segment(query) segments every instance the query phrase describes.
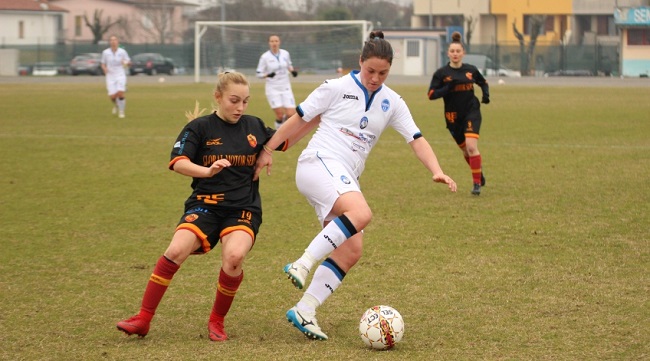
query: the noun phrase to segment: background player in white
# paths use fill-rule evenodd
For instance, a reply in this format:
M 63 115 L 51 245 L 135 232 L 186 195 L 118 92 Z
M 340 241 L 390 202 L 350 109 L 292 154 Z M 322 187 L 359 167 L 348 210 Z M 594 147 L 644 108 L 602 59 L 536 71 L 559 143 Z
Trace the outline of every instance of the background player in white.
M 389 126 L 395 129 L 412 148 L 416 156 L 431 173 L 434 182 L 445 183 L 452 192 L 457 191 L 456 183 L 442 171 L 435 154 L 415 123 L 406 104 L 398 94 L 383 84 L 389 73 L 393 57 L 392 45 L 383 39 L 382 31 L 374 31 L 365 43 L 359 61 L 360 69 L 340 78 L 326 81 L 315 90 L 299 105 L 297 114 L 288 119 L 266 145 L 273 150 L 286 139 L 299 139 L 318 126 L 316 131 L 299 158 L 296 173 L 296 182 L 299 190 L 315 209 L 323 228 L 312 241 L 299 259 L 286 265 L 284 270 L 297 288 L 302 289 L 312 266 L 329 255 L 317 268 L 310 284 L 300 301 L 286 313 L 288 320 L 309 338 L 326 340 L 327 336 L 320 328 L 315 317 L 316 310 L 338 287 L 347 273 L 362 256 L 363 230 L 371 221 L 372 212 L 359 186 L 359 178 L 364 169 L 367 156 L 383 131 Z M 271 152 L 263 152 L 258 159 L 255 178 L 266 165 L 268 175 L 272 164 Z M 390 171 L 393 165 L 387 164 L 386 169 Z
M 289 52 L 280 48 L 281 41 L 278 35 L 271 35 L 269 38 L 269 50 L 263 53 L 260 58 L 256 72 L 258 78 L 266 79 L 265 92 L 268 101 L 275 114 L 275 125 L 276 129 L 280 127 L 284 121 L 295 113 L 295 101 L 289 77 L 289 73 L 295 77 L 299 74 L 292 65 L 291 57 Z
M 125 98 L 126 86 L 126 69 L 131 65 L 131 60 L 125 49 L 119 47 L 119 41 L 117 37 L 113 35 L 109 39 L 110 47 L 102 51 L 101 61 L 101 65 L 105 75 L 108 94 L 113 104 L 113 114 L 118 114 L 120 118 L 124 118 L 126 102 Z

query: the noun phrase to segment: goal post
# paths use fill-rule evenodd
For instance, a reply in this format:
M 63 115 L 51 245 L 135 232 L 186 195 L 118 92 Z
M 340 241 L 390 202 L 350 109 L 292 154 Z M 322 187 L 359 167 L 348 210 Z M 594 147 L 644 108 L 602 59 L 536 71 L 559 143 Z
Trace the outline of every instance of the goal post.
M 338 67 L 347 67 L 346 62 L 354 53 L 357 60 L 364 43 L 373 27 L 371 21 L 359 20 L 340 20 L 338 21 L 199 21 L 195 22 L 194 67 L 194 82 L 200 82 L 201 75 L 213 74 L 226 69 L 234 69 L 246 73 L 254 72 L 260 56 L 268 49 L 268 37 L 273 34 L 281 37 L 281 48 L 289 51 L 294 67 L 303 71 L 333 71 Z

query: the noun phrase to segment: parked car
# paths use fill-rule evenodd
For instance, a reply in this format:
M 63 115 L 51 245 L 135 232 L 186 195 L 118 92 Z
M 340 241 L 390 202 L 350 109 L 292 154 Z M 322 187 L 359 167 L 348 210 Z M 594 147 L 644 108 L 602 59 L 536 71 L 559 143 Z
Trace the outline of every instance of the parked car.
M 170 75 L 174 74 L 175 68 L 173 60 L 158 53 L 141 53 L 132 57 L 131 61 L 130 74 L 134 75 L 142 73 L 149 75 L 155 75 L 161 73 L 165 73 Z
M 85 53 L 76 56 L 70 61 L 69 68 L 70 74 L 75 75 L 83 74 L 98 75 L 104 75 L 103 70 L 101 66 L 101 53 Z
M 58 68 L 56 64 L 52 62 L 37 62 L 39 63 L 34 64 L 31 74 L 35 76 L 54 76 L 58 74 Z
M 589 70 L 585 70 L 580 69 L 576 70 L 558 70 L 550 72 L 545 73 L 543 77 L 565 76 L 593 76 L 593 73 Z
M 521 77 L 521 72 L 507 68 L 502 66 L 497 68 L 491 58 L 481 54 L 466 54 L 463 59 L 463 63 L 467 63 L 476 66 L 479 70 L 484 76 L 512 77 Z

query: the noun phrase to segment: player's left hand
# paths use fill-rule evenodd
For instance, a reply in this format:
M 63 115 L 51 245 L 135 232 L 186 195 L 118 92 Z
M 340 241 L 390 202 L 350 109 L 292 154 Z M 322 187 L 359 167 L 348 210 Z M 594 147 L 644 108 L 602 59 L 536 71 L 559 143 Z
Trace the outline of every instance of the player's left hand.
M 457 191 L 457 186 L 454 180 L 445 174 L 439 174 L 433 176 L 433 181 L 437 183 L 443 183 L 447 184 L 450 191 L 455 192 Z
M 255 181 L 259 180 L 259 175 L 264 167 L 267 167 L 267 176 L 271 176 L 272 160 L 272 156 L 265 151 L 261 151 L 258 156 L 255 168 L 253 179 Z
M 489 96 L 487 96 L 483 95 L 481 103 L 482 102 L 484 104 L 488 104 L 490 103 L 490 99 Z
M 296 70 L 292 70 L 294 71 L 291 71 L 291 73 L 293 77 L 297 77 L 298 76 L 298 72 Z

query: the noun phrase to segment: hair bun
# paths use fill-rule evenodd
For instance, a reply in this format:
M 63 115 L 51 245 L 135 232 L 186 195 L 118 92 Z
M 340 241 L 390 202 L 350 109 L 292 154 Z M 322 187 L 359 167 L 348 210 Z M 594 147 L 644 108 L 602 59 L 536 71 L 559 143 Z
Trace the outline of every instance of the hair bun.
M 384 39 L 384 35 L 382 31 L 378 30 L 376 31 L 372 31 L 369 36 L 369 40 L 370 38 L 371 40 L 377 38 Z
M 456 31 L 454 31 L 451 36 L 453 42 L 461 42 L 461 36 L 460 32 Z

